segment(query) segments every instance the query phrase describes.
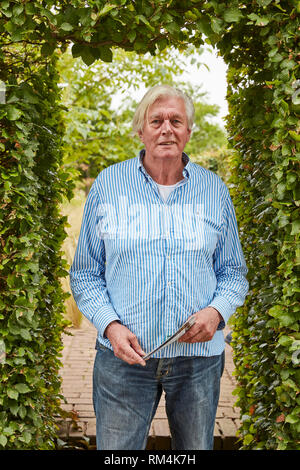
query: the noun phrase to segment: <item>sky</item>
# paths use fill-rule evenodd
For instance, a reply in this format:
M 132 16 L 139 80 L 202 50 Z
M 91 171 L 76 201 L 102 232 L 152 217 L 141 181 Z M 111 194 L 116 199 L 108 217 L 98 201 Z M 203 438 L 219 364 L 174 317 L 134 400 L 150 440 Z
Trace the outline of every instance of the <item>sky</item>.
M 226 95 L 227 83 L 226 78 L 227 66 L 222 57 L 217 55 L 217 51 L 210 52 L 211 48 L 207 49 L 200 55 L 200 61 L 204 63 L 209 67 L 209 72 L 205 66 L 201 66 L 198 70 L 196 66 L 194 68 L 189 70 L 186 74 L 186 79 L 190 81 L 193 84 L 202 84 L 202 90 L 207 92 L 207 96 L 206 99 L 209 104 L 216 104 L 221 107 L 217 118 L 212 118 L 213 121 L 224 127 L 224 120 L 221 118 L 225 117 L 228 112 L 228 107 L 226 99 Z

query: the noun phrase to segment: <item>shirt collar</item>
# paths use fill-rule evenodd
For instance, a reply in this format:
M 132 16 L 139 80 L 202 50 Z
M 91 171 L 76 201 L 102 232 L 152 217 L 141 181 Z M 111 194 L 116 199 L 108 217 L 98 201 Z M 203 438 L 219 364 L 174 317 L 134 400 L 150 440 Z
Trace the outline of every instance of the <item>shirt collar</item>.
M 190 159 L 187 154 L 183 152 L 182 155 L 183 162 L 185 163 L 185 166 L 182 173 L 184 177 L 189 178 L 191 169 L 191 163 Z M 145 176 L 149 176 L 144 167 L 142 162 L 145 155 L 145 149 L 143 149 L 138 153 L 140 154 L 136 157 L 137 159 L 138 168 Z

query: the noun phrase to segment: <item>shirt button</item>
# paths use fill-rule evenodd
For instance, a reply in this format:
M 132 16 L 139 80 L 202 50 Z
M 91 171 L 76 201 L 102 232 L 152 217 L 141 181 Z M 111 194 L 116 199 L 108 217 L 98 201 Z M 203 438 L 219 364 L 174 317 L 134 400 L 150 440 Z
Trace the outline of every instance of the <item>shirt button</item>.
M 169 281 L 167 284 L 167 286 L 171 286 L 171 282 Z

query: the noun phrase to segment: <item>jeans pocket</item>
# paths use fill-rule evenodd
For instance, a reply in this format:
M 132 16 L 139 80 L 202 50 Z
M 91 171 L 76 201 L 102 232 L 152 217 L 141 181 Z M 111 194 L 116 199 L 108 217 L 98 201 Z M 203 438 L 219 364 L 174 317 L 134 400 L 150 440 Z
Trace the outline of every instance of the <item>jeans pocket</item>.
M 100 343 L 98 339 L 96 339 L 95 349 L 98 351 L 101 350 L 101 351 L 105 351 L 109 348 L 107 348 L 103 345 Z

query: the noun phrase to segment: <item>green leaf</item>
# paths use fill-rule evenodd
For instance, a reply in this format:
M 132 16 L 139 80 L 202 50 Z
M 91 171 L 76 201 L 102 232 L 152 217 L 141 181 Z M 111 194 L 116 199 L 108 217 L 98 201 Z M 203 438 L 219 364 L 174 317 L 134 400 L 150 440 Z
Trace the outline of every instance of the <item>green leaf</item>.
M 245 445 L 249 445 L 253 440 L 253 435 L 251 434 L 247 434 L 244 438 L 243 442 L 244 442 Z
M 96 58 L 98 58 L 100 54 L 99 49 L 100 48 L 94 48 L 84 45 L 74 44 L 72 48 L 72 54 L 74 58 L 79 57 L 81 57 L 85 64 L 89 66 L 90 65 L 94 62 Z
M 140 51 L 146 48 L 147 45 L 145 41 L 139 38 L 134 42 L 134 50 L 136 51 Z
M 22 115 L 23 114 L 21 110 L 16 108 L 12 106 L 8 106 L 7 115 L 7 119 L 11 121 L 18 120 Z
M 42 55 L 47 56 L 51 56 L 56 48 L 56 44 L 55 43 L 51 43 L 53 44 L 46 42 L 48 43 L 43 44 L 41 51 Z
M 201 17 L 196 23 L 197 26 L 200 32 L 201 32 L 207 36 L 209 36 L 212 34 L 211 21 L 211 20 L 206 17 Z
M 248 15 L 248 17 L 249 19 L 256 22 L 255 24 L 258 26 L 265 26 L 269 23 L 270 19 L 268 16 L 260 16 L 254 13 L 252 13 Z
M 23 433 L 21 437 L 19 437 L 19 440 L 26 443 L 26 444 L 30 444 L 28 443 L 30 442 L 32 438 L 32 434 L 27 431 L 23 432 Z
M 286 416 L 285 422 L 293 424 L 297 423 L 300 419 L 300 418 L 293 415 L 294 414 L 290 414 Z
M 15 400 L 17 400 L 19 395 L 18 391 L 12 389 L 8 389 L 7 392 L 7 396 L 12 399 Z
M 2 434 L 0 434 L 0 445 L 3 447 L 5 447 L 7 443 L 7 439 L 6 436 L 5 436 Z
M 92 52 L 93 51 L 84 50 L 84 51 L 81 56 L 82 59 L 84 63 L 88 66 L 90 66 L 95 60 L 95 58 Z
M 298 235 L 300 232 L 300 219 L 298 220 L 296 220 L 292 222 L 292 228 L 291 235 Z
M 60 29 L 62 29 L 64 31 L 71 31 L 73 30 L 73 26 L 69 23 L 65 22 L 60 25 Z
M 13 427 L 12 426 L 8 426 L 3 429 L 5 430 L 3 430 L 6 435 L 9 436 L 13 435 L 14 433 L 15 432 Z
M 170 22 L 172 23 L 167 23 L 165 26 L 165 28 L 169 33 L 173 35 L 173 34 L 180 33 L 181 29 L 180 25 L 179 25 L 175 22 Z
M 271 307 L 268 312 L 269 314 L 270 315 L 276 318 L 277 317 L 281 315 L 282 315 L 283 311 L 284 311 L 283 307 L 279 305 L 274 305 L 276 306 Z
M 10 10 L 2 10 L 2 12 L 7 18 L 11 18 L 12 16 L 12 11 Z M 6 28 L 8 32 L 8 30 L 6 26 L 5 24 L 5 30 Z M 10 26 L 9 27 L 10 29 Z
M 105 62 L 112 62 L 113 58 L 113 55 L 111 49 L 108 47 L 106 47 L 104 46 L 99 49 L 101 61 L 102 59 Z
M 289 372 L 290 374 L 289 370 L 287 370 L 283 369 L 282 371 L 281 369 L 280 375 L 283 380 L 286 380 L 289 376 Z
M 157 45 L 160 51 L 162 51 L 167 47 L 168 47 L 169 44 L 167 39 L 166 38 L 162 38 L 157 41 Z
M 226 9 L 224 13 L 224 20 L 229 23 L 235 22 L 239 22 L 243 16 L 243 15 L 240 9 L 238 8 L 228 8 L 230 9 Z
M 13 415 L 13 416 L 17 416 L 19 408 L 19 407 L 18 403 L 12 403 L 14 404 L 10 405 L 9 409 L 10 411 Z
M 13 10 L 13 15 L 19 16 L 17 15 L 19 15 L 23 12 L 24 8 L 23 5 L 14 5 Z
M 136 36 L 136 31 L 134 30 L 130 30 L 127 36 L 128 36 L 128 38 L 131 43 L 135 40 Z
M 8 0 L 3 0 L 5 1 L 1 1 L 1 8 L 7 10 L 10 5 L 10 1 Z
M 24 405 L 20 405 L 18 412 L 18 415 L 22 418 L 20 419 L 24 419 L 27 414 L 27 411 L 25 406 Z
M 35 14 L 36 10 L 34 5 L 30 2 L 27 2 L 25 5 L 25 10 L 28 15 L 32 15 Z
M 20 335 L 26 340 L 31 341 L 32 339 L 31 335 L 29 331 L 23 328 L 21 328 L 20 331 Z
M 280 337 L 278 341 L 280 345 L 284 346 L 288 346 L 293 340 L 288 336 L 284 335 Z
M 20 383 L 15 385 L 15 389 L 20 393 L 26 393 L 30 392 L 30 388 L 25 384 L 24 383 Z
M 279 319 L 281 325 L 284 326 L 289 326 L 295 323 L 295 319 L 293 315 L 294 314 L 284 313 Z
M 300 134 L 290 130 L 289 133 L 290 135 L 295 141 L 300 142 Z
M 75 43 L 72 47 L 71 52 L 72 52 L 72 56 L 75 58 L 81 57 L 82 49 L 83 51 L 83 46 L 80 45 Z
M 100 18 L 101 17 L 104 16 L 112 10 L 118 7 L 116 6 L 118 5 L 107 2 L 105 2 L 105 4 L 103 8 L 102 8 L 98 14 Z
M 223 21 L 221 19 L 217 18 L 212 18 L 211 26 L 213 31 L 216 33 L 220 33 L 222 31 L 223 25 Z
M 263 6 L 267 6 L 274 0 L 257 0 L 258 5 Z

